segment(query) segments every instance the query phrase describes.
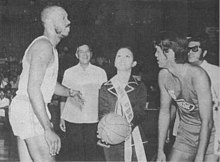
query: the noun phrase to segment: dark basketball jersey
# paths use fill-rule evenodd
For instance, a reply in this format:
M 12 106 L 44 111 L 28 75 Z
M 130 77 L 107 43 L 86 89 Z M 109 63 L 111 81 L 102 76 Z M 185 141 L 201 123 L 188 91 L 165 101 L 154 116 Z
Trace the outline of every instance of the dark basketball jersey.
M 196 153 L 198 147 L 201 124 L 201 121 L 199 113 L 198 99 L 197 94 L 192 84 L 192 79 L 190 75 L 187 75 L 187 70 L 185 74 L 181 79 L 179 79 L 170 73 L 167 74 L 166 83 L 165 87 L 172 98 L 177 104 L 180 117 L 180 123 L 178 129 L 176 140 L 174 147 L 175 148 L 182 151 L 192 153 Z M 214 138 L 214 129 L 213 129 L 211 134 L 209 147 L 207 151 L 208 154 L 213 152 L 213 146 L 210 146 L 213 144 Z

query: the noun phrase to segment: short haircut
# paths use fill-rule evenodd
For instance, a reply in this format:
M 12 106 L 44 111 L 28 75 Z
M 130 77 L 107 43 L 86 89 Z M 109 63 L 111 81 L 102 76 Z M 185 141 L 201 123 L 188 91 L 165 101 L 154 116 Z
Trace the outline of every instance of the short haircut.
M 193 41 L 198 42 L 200 43 L 200 47 L 203 51 L 208 50 L 209 45 L 208 42 L 209 39 L 207 34 L 205 33 L 199 33 L 201 34 L 197 34 L 189 38 L 189 42 Z
M 188 39 L 187 41 L 186 37 L 178 35 L 178 34 L 171 31 L 161 31 L 156 37 L 154 41 L 154 44 L 161 47 L 163 51 L 164 50 L 172 49 L 174 51 L 175 55 L 175 62 L 178 63 L 186 63 L 187 61 L 187 55 Z
M 59 10 L 64 10 L 62 7 L 54 5 L 50 6 L 47 6 L 42 10 L 41 15 L 41 20 L 43 24 L 47 21 L 46 20 L 51 18 L 51 16 Z
M 89 45 L 85 44 L 80 45 L 78 46 L 75 54 L 77 55 L 81 47 L 85 46 L 88 47 L 88 48 L 91 54 L 92 52 L 92 50 Z

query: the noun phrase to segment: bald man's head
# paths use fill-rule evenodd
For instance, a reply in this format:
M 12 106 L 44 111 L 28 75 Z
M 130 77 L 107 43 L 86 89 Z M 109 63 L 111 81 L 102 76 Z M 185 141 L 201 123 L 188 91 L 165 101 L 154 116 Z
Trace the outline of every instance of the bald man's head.
M 60 13 L 64 13 L 66 12 L 62 7 L 56 6 L 49 6 L 45 8 L 44 8 L 42 12 L 41 13 L 41 20 L 44 25 L 48 20 L 53 21 Z
M 61 38 L 65 37 L 69 34 L 70 28 L 70 21 L 69 21 L 67 12 L 61 7 L 57 6 L 51 6 L 44 8 L 44 9 L 41 13 L 41 19 L 43 24 L 45 28 L 45 32 L 52 34 L 56 34 Z

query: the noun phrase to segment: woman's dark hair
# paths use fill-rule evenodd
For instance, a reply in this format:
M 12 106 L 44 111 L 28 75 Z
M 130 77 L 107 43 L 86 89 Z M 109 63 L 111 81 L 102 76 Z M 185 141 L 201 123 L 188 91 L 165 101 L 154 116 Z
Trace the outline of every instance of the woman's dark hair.
M 130 52 L 131 50 L 131 52 L 133 55 L 133 59 L 135 62 L 137 58 L 136 57 L 134 48 L 133 48 L 130 46 L 123 46 L 119 48 L 118 48 L 116 52 L 115 53 L 114 59 L 116 57 L 117 53 L 120 49 L 128 49 Z
M 172 49 L 174 51 L 175 55 L 175 59 L 176 63 L 183 63 L 187 62 L 187 52 L 188 42 L 186 38 L 186 37 L 181 36 L 176 33 L 169 31 L 163 31 L 158 34 L 159 35 L 155 38 L 154 43 L 155 45 L 160 46 L 163 51 L 165 51 L 169 49 Z

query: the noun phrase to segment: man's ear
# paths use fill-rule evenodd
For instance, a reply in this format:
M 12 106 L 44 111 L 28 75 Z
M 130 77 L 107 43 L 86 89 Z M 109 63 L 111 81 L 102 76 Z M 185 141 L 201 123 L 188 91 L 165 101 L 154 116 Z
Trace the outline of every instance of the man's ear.
M 205 50 L 202 55 L 203 55 L 203 59 L 206 55 L 207 53 L 207 50 Z
M 169 49 L 169 52 L 165 54 L 168 60 L 175 60 L 175 54 L 173 50 L 171 49 Z
M 75 54 L 75 55 L 78 60 L 78 47 Z
M 132 67 L 135 67 L 137 65 L 137 61 L 134 61 L 132 65 Z
M 46 25 L 44 26 L 48 27 L 46 28 L 50 30 L 48 31 L 53 31 L 55 28 L 53 21 L 50 19 L 46 19 L 44 24 Z

